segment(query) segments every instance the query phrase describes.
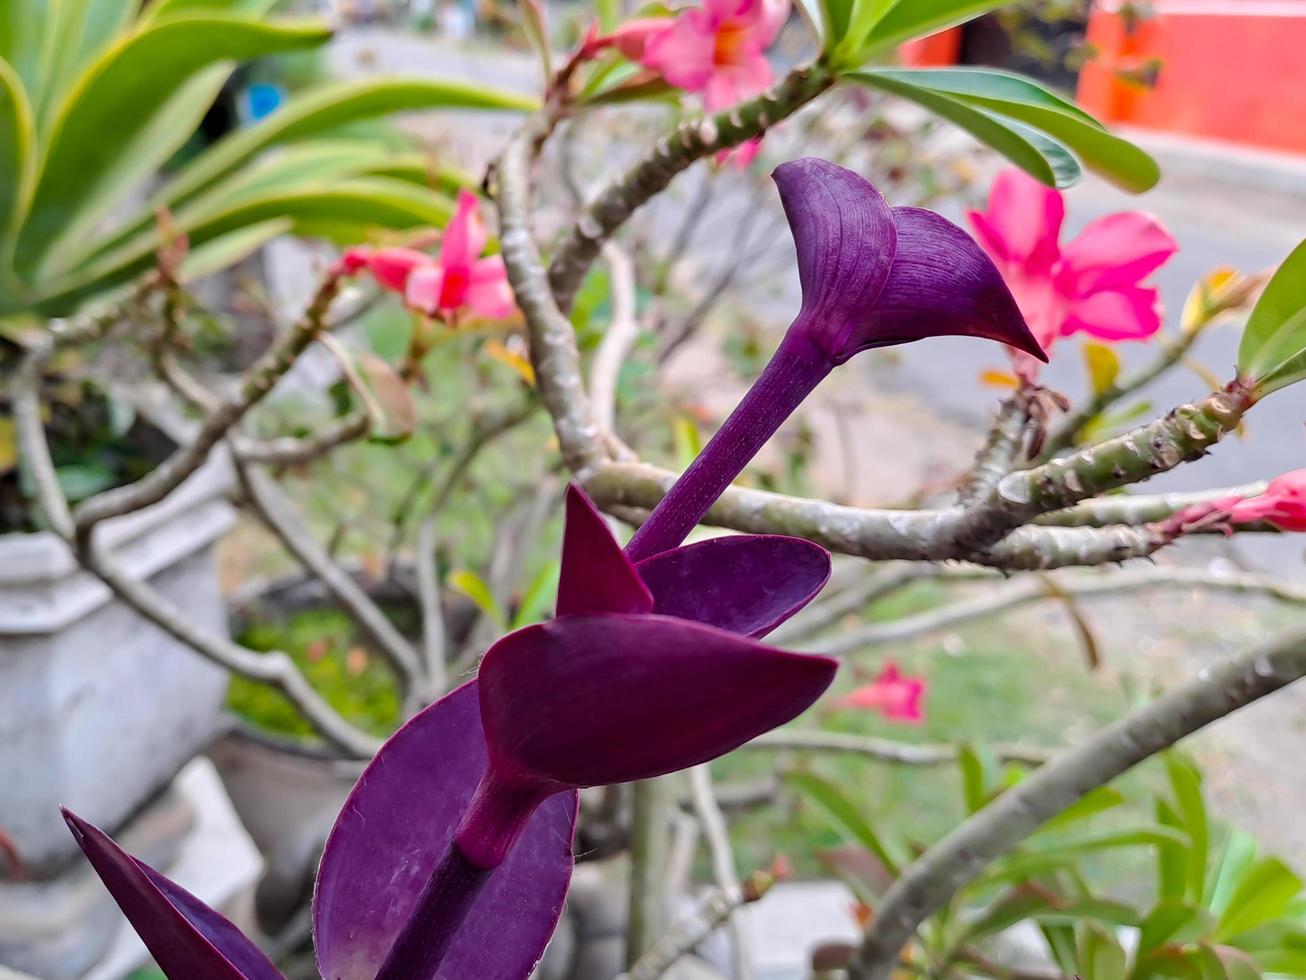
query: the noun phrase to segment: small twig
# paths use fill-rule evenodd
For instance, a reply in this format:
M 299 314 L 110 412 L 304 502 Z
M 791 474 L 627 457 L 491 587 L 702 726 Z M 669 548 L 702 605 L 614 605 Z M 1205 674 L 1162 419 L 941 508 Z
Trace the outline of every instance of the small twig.
M 379 607 L 344 569 L 335 562 L 296 513 L 291 502 L 266 472 L 237 458 L 236 468 L 249 499 L 259 517 L 298 561 L 322 582 L 332 597 L 368 637 L 396 675 L 405 691 L 416 693 L 425 680 L 416 652 Z M 422 690 L 417 696 L 424 697 L 431 692 Z
M 657 936 L 662 932 L 662 921 L 665 914 L 667 865 L 670 842 L 670 816 L 673 811 L 673 798 L 670 776 L 639 781 L 633 784 L 630 841 L 630 872 L 626 954 L 626 964 L 633 972 L 638 962 L 651 952 Z M 658 977 L 662 970 L 646 976 Z
M 619 377 L 622 365 L 639 335 L 640 326 L 636 313 L 636 287 L 634 266 L 628 254 L 610 241 L 602 249 L 609 268 L 612 303 L 611 320 L 593 359 L 590 377 L 590 396 L 593 403 L 595 422 L 607 432 L 616 434 L 616 408 Z
M 1306 604 L 1306 590 L 1273 577 L 1244 573 L 1228 574 L 1188 568 L 1140 568 L 1120 570 L 1103 574 L 1084 574 L 1019 580 L 970 598 L 957 601 L 929 611 L 881 623 L 876 623 L 819 640 L 809 646 L 832 655 L 853 653 L 874 646 L 902 641 L 1010 610 L 1018 606 L 1049 598 L 1082 598 L 1162 588 L 1211 589 L 1246 594 L 1262 594 L 1287 603 Z M 1048 580 L 1055 584 L 1049 589 Z
M 831 732 L 781 728 L 762 734 L 745 745 L 743 749 L 785 750 L 831 752 L 862 756 L 889 764 L 917 766 L 936 766 L 956 763 L 960 752 L 960 745 L 908 743 L 876 737 Z M 987 747 L 1000 762 L 1015 762 L 1033 766 L 1041 765 L 1053 756 L 1052 750 L 1009 743 L 997 743 Z
M 429 687 L 432 693 L 438 695 L 447 687 L 446 649 L 446 634 L 439 592 L 439 580 L 437 564 L 437 538 L 435 517 L 429 517 L 419 525 L 416 544 L 417 593 L 422 623 L 422 657 Z
M 1065 750 L 953 830 L 904 870 L 877 908 L 849 972 L 851 980 L 887 980 L 902 948 L 909 942 L 919 926 L 983 871 L 993 860 L 1011 851 L 1042 824 L 1090 792 L 1203 727 L 1306 676 L 1306 627 L 1300 626 L 1277 637 L 1268 644 L 1199 673 L 1195 679 L 1135 711 L 1072 748 Z
M 739 909 L 762 898 L 774 882 L 774 876 L 764 872 L 754 872 L 738 890 L 714 889 L 694 912 L 680 920 L 623 974 L 618 980 L 656 980 L 681 958 L 691 952 Z
M 236 448 L 241 458 L 250 463 L 280 466 L 299 466 L 320 458 L 339 446 L 366 437 L 371 429 L 371 417 L 364 409 L 355 409 L 313 434 L 303 437 L 282 436 L 261 440 L 240 437 L 236 439 Z
M 716 797 L 709 766 L 705 762 L 688 770 L 691 798 L 697 818 L 707 841 L 716 885 L 723 893 L 733 893 L 739 890 L 741 885 L 736 869 L 726 821 Z M 749 980 L 753 973 L 747 934 L 736 916 L 728 915 L 726 922 L 731 934 L 733 953 L 733 977 L 737 980 Z
M 845 617 L 863 611 L 871 604 L 894 592 L 915 582 L 939 576 L 938 569 L 922 565 L 905 564 L 888 568 L 878 573 L 866 575 L 859 581 L 843 591 L 813 603 L 769 634 L 768 642 L 783 646 L 804 640 L 836 625 Z
M 177 448 L 168 459 L 135 483 L 105 491 L 82 502 L 74 514 L 77 534 L 85 538 L 100 521 L 144 508 L 161 500 L 201 466 L 212 450 L 254 405 L 267 395 L 321 331 L 330 306 L 341 286 L 341 273 L 333 268 L 323 281 L 300 322 L 255 363 L 244 375 L 237 398 L 224 400 L 205 419 L 192 441 Z
M 1191 506 L 1232 497 L 1252 497 L 1264 492 L 1267 485 L 1265 480 L 1242 485 L 1191 492 L 1177 492 L 1149 495 L 1124 494 L 1104 497 L 1084 502 L 1072 507 L 1042 515 L 1033 523 L 1046 526 L 1101 527 L 1112 525 L 1126 525 L 1137 526 L 1164 521 L 1179 511 Z M 1276 531 L 1269 525 L 1239 526 L 1240 530 Z

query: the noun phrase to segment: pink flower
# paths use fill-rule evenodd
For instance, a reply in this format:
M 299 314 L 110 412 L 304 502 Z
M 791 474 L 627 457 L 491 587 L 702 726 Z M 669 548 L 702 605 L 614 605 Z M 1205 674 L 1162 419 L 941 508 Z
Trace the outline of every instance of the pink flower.
M 775 40 L 788 15 L 790 0 L 704 0 L 703 7 L 684 11 L 667 27 L 646 37 L 641 59 L 642 65 L 660 73 L 669 84 L 690 92 L 702 92 L 706 109 L 713 113 L 761 93 L 772 83 L 773 74 L 764 52 Z
M 1265 521 L 1284 531 L 1306 532 L 1306 468 L 1286 473 L 1270 481 L 1263 493 L 1251 498 L 1235 498 L 1229 502 L 1229 522 L 1236 524 L 1246 524 Z
M 1065 211 L 1063 194 L 1011 168 L 1000 174 L 992 187 L 987 211 L 968 213 L 977 238 L 1003 274 L 1038 342 L 1048 351 L 1056 338 L 1082 332 L 1104 341 L 1145 340 L 1160 330 L 1162 313 L 1158 290 L 1142 282 L 1178 250 L 1176 242 L 1155 217 L 1139 212 L 1120 212 L 1095 220 L 1064 248 L 1059 241 Z M 1038 367 L 1033 360 L 1013 353 L 1018 371 L 1031 380 Z
M 838 709 L 879 711 L 887 720 L 916 725 L 924 722 L 922 701 L 928 687 L 925 679 L 901 674 L 895 662 L 887 662 L 877 677 L 869 684 L 856 688 L 833 702 L 833 706 Z
M 514 312 L 515 304 L 501 255 L 481 257 L 489 236 L 477 212 L 478 202 L 474 194 L 464 190 L 459 193 L 456 213 L 444 230 L 437 258 L 411 248 L 396 247 L 375 249 L 355 248 L 347 250 L 342 258 L 344 268 L 355 273 L 367 267 L 381 287 L 401 293 L 410 308 L 451 321 L 462 311 L 490 319 L 502 319 Z

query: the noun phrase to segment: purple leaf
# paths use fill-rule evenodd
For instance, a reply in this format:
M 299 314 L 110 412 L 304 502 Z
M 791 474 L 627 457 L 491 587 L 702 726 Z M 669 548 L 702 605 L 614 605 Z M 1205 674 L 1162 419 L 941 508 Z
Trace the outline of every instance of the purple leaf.
M 653 595 L 655 614 L 700 622 L 737 634 L 761 638 L 805 606 L 820 592 L 830 576 L 830 556 L 823 548 L 804 539 L 778 535 L 738 535 L 712 539 L 658 554 L 637 564 L 637 571 Z
M 482 717 L 496 771 L 520 782 L 589 786 L 649 778 L 710 760 L 795 717 L 813 703 L 832 681 L 838 662 L 827 657 L 786 652 L 708 626 L 659 616 L 602 615 L 568 617 L 518 630 L 496 643 L 483 658 L 479 676 Z
M 323 977 L 333 980 L 373 980 L 434 870 L 443 857 L 488 764 L 475 681 L 465 684 L 417 714 L 385 743 L 352 790 L 328 839 L 317 878 L 313 909 L 317 961 Z M 481 891 L 444 958 L 440 975 L 447 978 L 482 977 L 498 980 L 524 980 L 538 961 L 559 919 L 573 864 L 572 848 L 577 801 L 575 792 L 563 792 L 546 800 L 529 820 L 518 842 Z
M 798 322 L 806 324 L 806 333 L 837 364 L 865 345 L 866 322 L 888 278 L 897 252 L 897 230 L 890 207 L 876 188 L 854 172 L 816 158 L 805 158 L 778 165 L 773 174 L 795 242 L 803 306 Z
M 263 953 L 226 918 L 159 873 L 125 852 L 102 831 L 63 808 L 63 817 L 93 867 L 164 973 L 175 980 L 203 977 L 207 980 L 283 980 L 283 976 Z
M 862 350 L 944 335 L 965 335 L 997 340 L 1045 360 L 1002 277 L 990 259 L 964 231 L 934 213 L 915 208 L 889 208 L 875 186 L 853 172 L 823 160 L 808 158 L 782 164 L 773 172 L 796 244 L 803 297 L 802 309 L 791 330 L 811 338 L 837 365 Z
M 891 274 L 877 302 L 875 314 L 875 340 L 866 346 L 881 346 L 909 342 L 946 333 L 976 337 L 1005 343 L 1045 361 L 1047 357 L 1029 330 L 1006 283 L 989 257 L 964 230 L 936 213 L 924 209 L 901 207 L 892 210 L 898 229 L 898 252 Z
M 561 616 L 590 613 L 647 613 L 653 608 L 653 599 L 648 588 L 609 530 L 603 518 L 589 498 L 573 484 L 566 490 L 566 516 L 556 615 Z

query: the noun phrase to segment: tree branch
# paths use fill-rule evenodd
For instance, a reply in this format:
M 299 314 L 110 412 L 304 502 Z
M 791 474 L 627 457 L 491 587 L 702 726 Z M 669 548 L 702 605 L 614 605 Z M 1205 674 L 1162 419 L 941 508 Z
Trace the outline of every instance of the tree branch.
M 412 646 L 395 627 L 380 608 L 345 570 L 335 563 L 295 511 L 290 501 L 266 472 L 237 458 L 236 467 L 243 485 L 260 519 L 303 566 L 321 581 L 331 596 L 368 637 L 396 675 L 404 692 L 413 692 L 415 688 L 425 688 L 427 680 Z M 433 692 L 421 689 L 416 695 L 424 699 Z
M 956 828 L 917 859 L 891 887 L 880 904 L 849 971 L 851 980 L 887 980 L 898 955 L 922 923 L 994 860 L 1010 851 L 1041 825 L 1088 793 L 1203 727 L 1306 676 L 1306 627 L 1299 626 L 1257 649 L 1199 673 L 1197 678 L 1111 725 L 1072 749 L 1067 749 Z
M 894 765 L 933 766 L 956 763 L 961 746 L 901 742 L 877 737 L 811 730 L 781 728 L 763 734 L 744 745 L 742 749 L 757 749 L 831 752 L 858 755 Z M 1033 766 L 1041 765 L 1054 756 L 1052 750 L 1007 743 L 999 743 L 988 746 L 998 761 L 1022 763 Z
M 733 893 L 739 890 L 741 885 L 736 869 L 726 821 L 715 794 L 709 764 L 704 763 L 689 769 L 691 800 L 701 828 L 707 841 L 716 885 L 722 892 Z M 752 974 L 748 937 L 736 916 L 728 915 L 726 921 L 731 933 L 733 949 L 733 980 L 749 980 Z
M 875 623 L 821 640 L 809 646 L 831 655 L 855 653 L 868 647 L 897 642 L 956 626 L 965 622 L 998 614 L 1028 603 L 1044 599 L 1083 598 L 1160 588 L 1211 589 L 1246 594 L 1261 594 L 1292 604 L 1306 604 L 1306 590 L 1272 577 L 1249 574 L 1220 574 L 1192 568 L 1138 568 L 1099 574 L 1087 573 L 1053 578 L 1055 589 L 1039 579 L 1020 580 L 971 598 L 957 601 L 929 611 L 881 623 Z
M 603 430 L 615 434 L 617 389 L 620 371 L 626 357 L 639 335 L 640 325 L 636 315 L 636 287 L 634 266 L 628 254 L 613 243 L 607 243 L 602 249 L 610 271 L 612 303 L 611 320 L 593 359 L 590 375 L 590 393 L 593 404 L 596 424 Z
M 214 447 L 243 416 L 268 393 L 321 331 L 332 301 L 341 287 L 341 272 L 333 269 L 322 282 L 302 319 L 246 372 L 236 398 L 223 400 L 205 419 L 192 441 L 177 448 L 168 459 L 135 483 L 105 491 L 82 502 L 74 514 L 77 535 L 84 538 L 102 520 L 144 508 L 161 500 L 201 466 Z
M 574 225 L 555 252 L 547 277 L 559 310 L 569 309 L 575 292 L 605 241 L 642 205 L 666 188 L 674 177 L 701 158 L 738 145 L 762 134 L 769 126 L 778 123 L 834 85 L 837 77 L 821 62 L 794 70 L 773 88 L 754 99 L 716 115 L 684 122 L 672 133 L 658 142 L 652 151 L 604 190 Z
M 1024 444 L 1030 418 L 1029 402 L 1023 391 L 1017 391 L 1002 402 L 984 445 L 978 452 L 969 477 L 958 493 L 958 504 L 964 507 L 977 505 L 1010 471 Z
M 1041 525 L 1088 527 L 1101 527 L 1118 524 L 1137 526 L 1163 521 L 1179 511 L 1191 506 L 1236 496 L 1247 497 L 1259 495 L 1266 489 L 1267 481 L 1259 481 L 1243 485 L 1192 492 L 1178 492 L 1150 495 L 1113 495 L 1083 502 L 1072 507 L 1038 516 L 1033 523 Z M 1238 530 L 1264 530 L 1273 532 L 1278 530 L 1268 525 L 1257 524 L 1240 526 Z

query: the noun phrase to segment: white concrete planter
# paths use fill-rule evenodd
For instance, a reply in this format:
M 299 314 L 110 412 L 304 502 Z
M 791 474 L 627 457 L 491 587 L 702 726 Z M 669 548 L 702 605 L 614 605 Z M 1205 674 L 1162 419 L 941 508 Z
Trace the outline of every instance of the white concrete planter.
M 213 736 L 226 689 L 226 674 L 120 604 L 99 580 L 79 569 L 67 547 L 51 533 L 0 536 L 0 825 L 13 840 L 33 879 L 53 878 L 71 861 L 77 849 L 57 810 L 61 803 L 110 831 L 119 827 L 168 782 Z M 228 462 L 216 456 L 161 503 L 141 512 L 106 522 L 97 531 L 101 541 L 134 576 L 146 579 L 202 629 L 225 632 L 226 621 L 215 568 L 213 544 L 234 524 L 234 514 L 222 496 L 232 480 Z

